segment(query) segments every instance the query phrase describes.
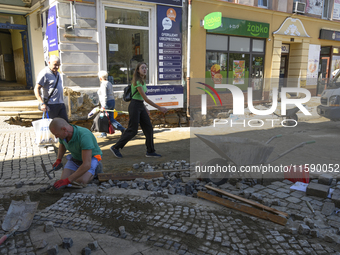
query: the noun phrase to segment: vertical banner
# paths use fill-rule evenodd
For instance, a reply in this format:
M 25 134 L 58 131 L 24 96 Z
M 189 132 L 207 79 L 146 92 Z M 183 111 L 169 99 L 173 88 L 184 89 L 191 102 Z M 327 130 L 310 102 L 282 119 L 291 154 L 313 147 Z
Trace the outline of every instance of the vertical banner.
M 57 30 L 56 13 L 56 6 L 52 6 L 48 11 L 48 13 L 46 16 L 47 19 L 46 34 L 45 33 L 47 44 L 48 52 L 48 56 L 54 55 L 59 56 L 58 45 L 58 34 Z
M 318 45 L 310 44 L 309 47 L 308 59 L 307 76 L 307 80 L 306 85 L 317 85 L 318 71 L 319 62 L 320 54 L 320 47 L 322 46 Z
M 158 5 L 157 8 L 157 41 L 158 63 L 158 80 L 181 80 L 182 76 L 182 32 L 181 34 L 182 17 L 181 8 Z

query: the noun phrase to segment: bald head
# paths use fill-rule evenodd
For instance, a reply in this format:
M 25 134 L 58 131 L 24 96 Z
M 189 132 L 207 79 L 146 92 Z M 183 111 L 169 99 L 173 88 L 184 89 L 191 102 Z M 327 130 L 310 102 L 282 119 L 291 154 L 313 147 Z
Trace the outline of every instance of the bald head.
M 50 130 L 59 130 L 63 128 L 67 128 L 69 125 L 64 119 L 60 118 L 54 118 L 50 124 L 49 127 Z
M 49 127 L 50 131 L 54 134 L 56 138 L 65 139 L 65 138 L 69 139 L 72 137 L 73 131 L 73 127 L 63 119 L 61 118 L 54 118 L 50 124 Z

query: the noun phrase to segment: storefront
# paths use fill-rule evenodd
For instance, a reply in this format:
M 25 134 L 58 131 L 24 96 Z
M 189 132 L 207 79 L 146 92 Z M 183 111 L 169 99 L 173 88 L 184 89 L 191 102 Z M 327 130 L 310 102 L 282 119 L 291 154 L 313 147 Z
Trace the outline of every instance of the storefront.
M 169 108 L 183 108 L 182 65 L 183 56 L 182 45 L 182 2 L 173 0 L 155 0 L 151 1 L 111 2 L 98 1 L 98 12 L 104 15 L 98 15 L 99 35 L 104 40 L 99 40 L 100 52 L 100 69 L 109 71 L 109 79 L 114 85 L 115 91 L 121 91 L 126 85 L 132 83 L 133 74 L 138 63 L 145 62 L 148 67 L 147 83 L 149 88 L 153 88 L 153 92 L 152 96 L 155 96 L 156 103 Z M 161 87 L 162 85 L 167 87 L 166 91 Z M 157 85 L 158 90 L 153 86 Z M 156 90 L 160 92 L 155 94 Z
M 277 88 L 279 92 L 282 87 L 298 87 L 308 89 L 314 97 L 317 93 L 317 87 L 322 64 L 322 58 L 328 56 L 327 65 L 330 73 L 332 68 L 336 70 L 336 65 L 340 60 L 340 54 L 338 50 L 340 41 L 333 39 L 319 37 L 319 31 L 325 27 L 334 28 L 339 27 L 339 23 L 332 21 L 311 17 L 275 11 L 254 7 L 212 0 L 192 0 L 192 18 L 190 76 L 190 107 L 195 108 L 202 106 L 202 94 L 208 94 L 206 105 L 212 109 L 233 109 L 233 96 L 229 89 L 221 89 L 223 84 L 233 85 L 242 90 L 246 108 L 247 104 L 247 91 L 250 87 L 253 93 L 252 98 L 254 104 L 270 102 L 272 89 Z M 207 24 L 203 19 L 217 12 L 221 13 L 221 24 L 216 28 L 203 28 Z M 209 19 L 209 25 L 218 19 Z M 217 93 L 211 91 L 208 86 L 213 87 Z M 292 92 L 291 96 L 298 96 Z
M 269 24 L 265 23 L 222 17 L 222 23 L 220 27 L 215 29 L 208 29 L 206 37 L 206 65 L 205 82 L 210 85 L 227 83 L 235 85 L 243 91 L 247 91 L 247 87 L 252 87 L 254 100 L 261 100 L 262 98 L 264 71 L 265 51 L 266 39 L 269 35 Z
M 340 46 L 321 46 L 320 57 L 319 77 L 317 87 L 317 93 L 319 96 L 327 86 L 328 82 L 333 76 L 334 71 L 340 68 Z M 325 29 L 320 29 L 320 39 L 324 40 L 335 41 L 340 41 L 340 31 L 331 30 Z
M 99 85 L 97 74 L 99 70 L 108 70 L 109 80 L 113 85 L 116 99 L 116 110 L 127 110 L 128 104 L 121 99 L 124 87 L 132 83 L 133 74 L 138 63 L 143 61 L 148 65 L 147 85 L 153 88 L 151 96 L 155 96 L 160 104 L 170 109 L 177 108 L 183 108 L 183 87 L 182 82 L 183 72 L 182 64 L 183 60 L 182 39 L 182 1 L 175 0 L 133 1 L 113 1 L 91 0 L 87 1 L 78 0 L 70 2 L 57 2 L 50 6 L 45 6 L 46 10 L 43 14 L 43 29 L 42 29 L 45 48 L 45 60 L 51 55 L 58 55 L 61 60 L 61 72 L 64 86 L 71 89 L 65 96 L 73 98 L 65 100 L 69 110 L 69 114 L 78 114 L 78 109 L 83 109 L 89 101 L 94 104 L 98 104 L 97 92 Z M 71 92 L 73 90 L 81 93 L 74 98 L 76 94 Z

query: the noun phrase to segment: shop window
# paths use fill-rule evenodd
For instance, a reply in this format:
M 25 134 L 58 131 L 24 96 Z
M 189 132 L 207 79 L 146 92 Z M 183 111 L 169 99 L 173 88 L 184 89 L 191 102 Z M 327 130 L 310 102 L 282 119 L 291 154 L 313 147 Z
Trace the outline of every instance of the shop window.
M 325 55 L 329 55 L 330 53 L 330 48 L 332 47 L 321 47 L 321 51 L 320 54 L 323 55 L 324 54 Z
M 264 40 L 257 40 L 253 39 L 252 51 L 255 52 L 264 52 Z
M 107 70 L 109 74 L 109 78 L 113 83 L 114 85 L 127 84 L 131 84 L 133 76 L 133 73 L 138 63 L 143 61 L 149 66 L 149 27 L 148 25 L 149 15 L 148 11 L 143 11 L 118 8 L 106 7 L 105 10 L 105 22 L 106 46 L 106 54 Z M 147 83 L 149 83 L 149 75 L 147 75 Z
M 258 0 L 258 7 L 267 8 L 268 8 L 268 1 L 266 0 Z
M 323 0 L 323 3 L 322 16 L 323 19 L 328 19 L 329 2 L 329 1 L 330 0 Z
M 123 25 L 147 26 L 148 26 L 148 18 L 149 16 L 147 11 L 143 11 L 126 9 L 117 8 L 109 7 L 105 7 L 105 22 L 107 23 Z
M 209 80 L 206 82 L 213 84 L 217 84 L 215 83 L 221 84 L 226 82 L 227 74 L 227 53 L 217 52 L 207 52 L 206 55 L 206 78 Z
M 253 97 L 262 98 L 262 92 L 264 69 L 264 59 L 265 39 L 260 39 L 241 37 L 216 35 L 208 34 L 207 37 L 206 66 L 205 73 L 206 83 L 213 86 L 215 84 L 234 84 L 244 91 L 250 86 L 252 86 L 259 93 Z M 229 49 L 227 42 L 229 37 Z
M 209 50 L 218 50 L 227 51 L 228 47 L 228 36 L 214 35 L 207 35 L 206 44 L 206 49 Z
M 333 49 L 333 54 L 339 54 L 339 48 L 335 47 Z
M 234 51 L 249 52 L 250 50 L 250 38 L 240 37 L 238 37 L 230 36 L 230 51 Z

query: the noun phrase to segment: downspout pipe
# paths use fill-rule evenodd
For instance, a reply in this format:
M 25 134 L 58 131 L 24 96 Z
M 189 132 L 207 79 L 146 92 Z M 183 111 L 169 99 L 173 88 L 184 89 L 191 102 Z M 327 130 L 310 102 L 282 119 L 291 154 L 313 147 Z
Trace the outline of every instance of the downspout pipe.
M 187 117 L 190 117 L 190 111 L 189 107 L 190 103 L 190 69 L 191 51 L 191 14 L 192 8 L 191 10 L 192 4 L 192 0 L 189 0 L 188 3 L 188 26 L 187 45 L 187 107 L 186 111 L 187 113 Z

